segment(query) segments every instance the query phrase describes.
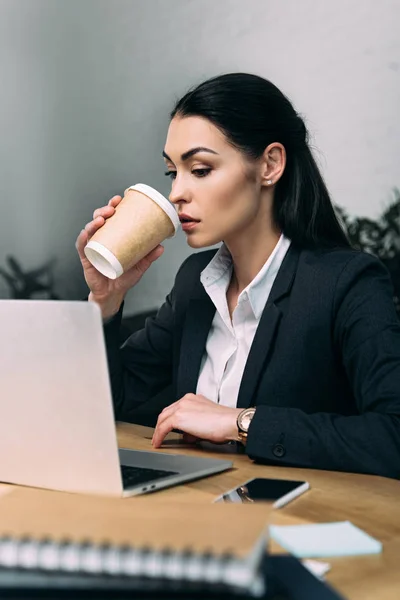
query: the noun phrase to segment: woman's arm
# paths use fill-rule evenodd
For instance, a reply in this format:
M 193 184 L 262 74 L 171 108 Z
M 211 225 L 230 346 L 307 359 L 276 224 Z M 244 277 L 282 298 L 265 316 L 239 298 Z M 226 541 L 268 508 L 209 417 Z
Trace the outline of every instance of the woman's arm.
M 346 416 L 328 413 L 307 414 L 299 409 L 273 407 L 260 404 L 250 426 L 246 451 L 250 457 L 276 464 L 377 474 L 396 478 L 400 477 L 400 323 L 396 314 L 392 297 L 393 289 L 387 271 L 380 261 L 364 253 L 359 253 L 347 264 L 338 281 L 334 304 L 334 342 L 339 350 L 360 414 L 355 416 Z
M 104 325 L 104 330 L 113 400 L 116 419 L 129 420 L 136 408 L 169 386 L 172 381 L 173 363 L 173 329 L 174 323 L 173 304 L 174 290 L 172 290 L 154 318 L 147 319 L 143 329 L 132 334 L 120 348 L 120 329 L 123 307 L 121 307 L 117 315 Z
M 373 412 L 357 416 L 344 416 L 327 413 L 307 414 L 298 409 L 272 407 L 261 405 L 257 409 L 250 426 L 246 451 L 250 458 L 278 465 L 364 473 L 400 478 L 400 417 L 396 415 L 386 415 Z

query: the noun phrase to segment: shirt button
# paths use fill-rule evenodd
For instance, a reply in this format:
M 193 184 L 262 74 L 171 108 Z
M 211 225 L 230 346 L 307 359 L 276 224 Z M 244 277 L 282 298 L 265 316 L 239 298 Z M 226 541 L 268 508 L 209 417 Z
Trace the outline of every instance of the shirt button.
M 274 456 L 281 458 L 286 454 L 286 450 L 284 446 L 281 444 L 275 444 L 272 449 Z

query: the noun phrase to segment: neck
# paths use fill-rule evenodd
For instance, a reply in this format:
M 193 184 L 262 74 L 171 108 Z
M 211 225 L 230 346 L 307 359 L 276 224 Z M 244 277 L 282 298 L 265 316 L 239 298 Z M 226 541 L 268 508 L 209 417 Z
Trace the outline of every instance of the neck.
M 279 240 L 281 233 L 272 223 L 269 218 L 267 228 L 264 220 L 259 219 L 255 222 L 250 231 L 246 230 L 241 236 L 236 234 L 234 240 L 224 241 L 232 257 L 233 265 L 233 271 L 231 285 L 238 295 L 247 287 L 260 271 L 272 253 Z

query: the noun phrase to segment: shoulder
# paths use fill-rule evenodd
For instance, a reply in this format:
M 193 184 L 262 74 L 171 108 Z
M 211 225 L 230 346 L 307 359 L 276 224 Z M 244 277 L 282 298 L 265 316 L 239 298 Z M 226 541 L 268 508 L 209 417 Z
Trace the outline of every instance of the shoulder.
M 358 250 L 350 248 L 317 248 L 315 249 L 305 249 L 301 251 L 302 262 L 306 265 L 315 268 L 324 268 L 328 267 L 336 273 L 340 273 L 344 270 L 358 270 L 364 268 L 369 265 L 382 265 L 381 261 L 374 255 Z
M 379 278 L 386 281 L 391 286 L 390 276 L 386 267 L 376 256 L 359 250 L 348 248 L 336 248 L 328 249 L 321 248 L 317 249 L 303 249 L 300 253 L 298 268 L 302 273 L 312 277 L 314 281 L 320 281 L 330 286 L 337 287 L 353 284 L 357 280 L 366 279 L 364 280 Z
M 334 314 L 343 313 L 347 315 L 356 312 L 360 317 L 366 311 L 370 316 L 379 314 L 381 319 L 385 315 L 392 322 L 398 323 L 393 299 L 394 293 L 393 284 L 388 270 L 379 258 L 374 255 L 362 251 L 350 249 L 314 250 L 303 250 L 299 262 L 299 269 L 314 273 L 313 284 L 320 294 L 326 292 L 332 297 Z
M 380 298 L 385 297 L 393 306 L 393 284 L 389 273 L 386 267 L 379 258 L 371 254 L 351 248 L 318 248 L 316 249 L 302 249 L 299 253 L 299 259 L 297 264 L 295 281 L 297 288 L 304 292 L 312 290 L 320 297 L 330 298 L 336 306 L 347 296 L 366 296 L 370 297 L 376 293 Z

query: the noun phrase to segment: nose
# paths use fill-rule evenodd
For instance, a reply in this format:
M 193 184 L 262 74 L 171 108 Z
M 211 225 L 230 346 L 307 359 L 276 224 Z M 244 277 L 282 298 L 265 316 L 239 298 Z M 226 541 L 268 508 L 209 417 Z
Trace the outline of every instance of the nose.
M 181 203 L 186 203 L 190 202 L 190 193 L 188 188 L 185 184 L 182 178 L 180 180 L 178 176 L 172 182 L 172 186 L 170 194 L 169 199 L 173 204 L 178 205 Z

